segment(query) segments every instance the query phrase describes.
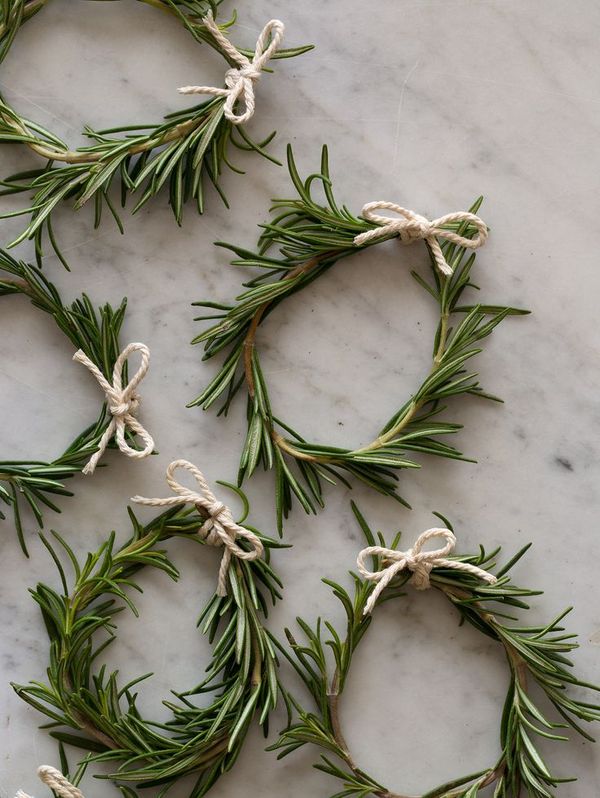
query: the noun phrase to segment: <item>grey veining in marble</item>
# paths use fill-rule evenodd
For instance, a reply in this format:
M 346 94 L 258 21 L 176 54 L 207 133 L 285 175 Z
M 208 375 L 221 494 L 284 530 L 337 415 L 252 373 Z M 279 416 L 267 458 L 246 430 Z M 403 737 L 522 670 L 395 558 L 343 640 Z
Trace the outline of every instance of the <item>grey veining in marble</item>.
M 314 54 L 279 64 L 258 86 L 256 135 L 279 129 L 272 150 L 280 157 L 291 140 L 303 172 L 317 168 L 321 143 L 328 142 L 337 194 L 356 212 L 368 200 L 383 198 L 435 215 L 464 208 L 480 193 L 487 197 L 482 212 L 493 233 L 478 258 L 477 279 L 486 298 L 531 307 L 533 316 L 504 322 L 477 361 L 485 387 L 506 399 L 504 406 L 462 401 L 453 414 L 466 424 L 459 443 L 479 464 L 426 461 L 422 470 L 402 476 L 402 492 L 414 507 L 411 512 L 364 490 L 331 489 L 326 510 L 313 519 L 296 510 L 285 531 L 293 546 L 276 557 L 286 583 L 285 600 L 271 618 L 276 632 L 298 615 L 340 617 L 321 575 L 343 579 L 362 543 L 348 507 L 352 495 L 376 528 L 404 528 L 409 539 L 431 524 L 431 509 L 451 517 L 463 548 L 501 543 L 511 552 L 530 539 L 535 545 L 514 576 L 545 591 L 532 614 L 541 620 L 574 603 L 570 626 L 581 634 L 576 668 L 591 681 L 600 679 L 600 620 L 597 559 L 600 546 L 600 368 L 598 222 L 600 215 L 600 7 L 592 0 L 570 3 L 559 0 L 328 0 L 240 2 L 236 40 L 250 45 L 265 21 L 276 14 L 287 23 L 289 44 L 315 42 Z M 252 246 L 271 197 L 290 192 L 285 170 L 240 154 L 246 176 L 225 175 L 229 212 L 214 197 L 201 220 L 190 207 L 179 230 L 162 196 L 127 222 L 124 237 L 107 221 L 94 232 L 90 213 L 61 209 L 55 224 L 74 269 L 70 275 L 50 256 L 45 267 L 68 299 L 85 289 L 96 303 L 130 297 L 124 339 L 145 341 L 152 350 L 151 370 L 143 385 L 143 419 L 156 438 L 160 455 L 138 464 L 111 452 L 94 479 L 73 479 L 76 497 L 63 503 L 63 515 L 49 518 L 82 556 L 112 528 L 125 536 L 126 502 L 132 494 L 164 495 L 164 466 L 177 456 L 199 463 L 211 479 L 234 479 L 244 430 L 242 401 L 226 421 L 185 406 L 214 371 L 187 342 L 198 332 L 190 299 L 230 300 L 242 279 L 214 240 Z M 358 443 L 367 440 L 419 381 L 435 325 L 433 310 L 408 274 L 425 263 L 422 248 L 389 247 L 343 263 L 271 317 L 260 335 L 273 402 L 296 427 L 318 440 Z M 416 793 L 494 761 L 506 670 L 495 648 L 471 630 L 457 627 L 455 616 L 437 595 L 410 595 L 400 607 L 383 608 L 356 662 L 342 710 L 348 739 L 359 761 L 390 787 Z M 174 91 L 181 84 L 221 81 L 220 59 L 158 13 L 132 1 L 113 3 L 56 0 L 22 30 L 0 72 L 0 89 L 22 111 L 77 145 L 84 122 L 96 127 L 153 119 L 188 102 Z M 75 363 L 59 332 L 18 298 L 1 300 L 0 399 L 3 456 L 53 457 L 95 415 L 100 400 L 93 379 Z M 56 575 L 31 525 L 29 562 L 20 554 L 9 523 L 1 525 L 0 797 L 11 798 L 19 786 L 43 798 L 34 771 L 40 762 L 56 763 L 55 747 L 37 726 L 39 717 L 13 694 L 8 682 L 42 678 L 48 653 L 41 619 L 26 590 L 41 578 L 56 583 Z M 208 649 L 195 630 L 195 615 L 213 586 L 218 554 L 181 552 L 176 542 L 170 547 L 183 575 L 178 587 L 157 575 L 145 575 L 140 620 L 122 615 L 119 638 L 107 659 L 128 677 L 153 669 L 157 675 L 140 690 L 143 709 L 159 718 L 168 689 L 195 683 Z M 251 795 L 319 798 L 338 787 L 311 767 L 316 753 L 307 749 L 279 763 L 254 731 L 235 769 L 212 790 L 215 798 Z M 558 791 L 563 798 L 592 798 L 600 780 L 600 748 L 576 738 L 569 744 L 543 745 L 558 773 L 580 777 Z M 271 478 L 259 476 L 248 485 L 254 522 L 267 531 L 274 527 Z M 37 165 L 34 157 L 6 144 L 0 148 L 0 173 Z M 111 786 L 86 779 L 87 797 L 116 795 Z M 1 243 L 19 230 L 19 219 L 0 224 Z M 383 689 L 395 684 L 394 700 Z

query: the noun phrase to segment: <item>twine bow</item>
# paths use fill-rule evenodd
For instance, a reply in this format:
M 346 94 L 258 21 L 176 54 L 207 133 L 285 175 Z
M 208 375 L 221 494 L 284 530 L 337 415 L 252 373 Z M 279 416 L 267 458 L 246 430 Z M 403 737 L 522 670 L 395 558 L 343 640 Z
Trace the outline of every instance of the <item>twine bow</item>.
M 57 794 L 61 798 L 84 798 L 82 792 L 72 784 L 68 780 L 60 771 L 53 767 L 48 765 L 41 765 L 37 770 L 37 774 L 41 781 Z M 28 794 L 21 790 L 17 790 L 16 798 L 31 798 Z
M 239 125 L 248 121 L 255 113 L 255 102 L 254 85 L 260 78 L 262 71 L 267 63 L 280 46 L 284 35 L 284 24 L 278 19 L 271 20 L 265 25 L 258 38 L 255 49 L 255 53 L 251 61 L 232 44 L 223 34 L 211 15 L 207 15 L 202 21 L 222 50 L 236 66 L 229 69 L 225 75 L 226 88 L 202 86 L 187 86 L 177 89 L 182 94 L 204 94 L 225 97 L 224 112 L 225 116 L 232 124 Z M 242 113 L 236 114 L 234 109 L 237 102 L 243 98 L 244 108 Z
M 153 438 L 135 417 L 140 403 L 140 396 L 136 389 L 148 371 L 150 354 L 148 348 L 142 343 L 133 343 L 127 344 L 114 363 L 112 384 L 108 382 L 104 375 L 96 365 L 81 349 L 74 354 L 73 360 L 84 365 L 95 378 L 104 392 L 112 418 L 99 442 L 97 450 L 83 469 L 84 475 L 93 474 L 97 465 L 113 435 L 121 452 L 130 457 L 138 459 L 144 458 L 151 454 L 154 448 Z M 124 388 L 122 382 L 122 372 L 129 355 L 136 351 L 140 351 L 142 360 L 139 368 Z M 125 433 L 128 426 L 133 433 L 140 435 L 145 445 L 141 450 L 132 448 L 125 439 Z
M 411 548 L 406 551 L 399 551 L 378 546 L 370 546 L 360 552 L 357 559 L 357 566 L 360 573 L 366 580 L 373 581 L 376 585 L 367 602 L 364 611 L 365 615 L 371 613 L 380 595 L 394 578 L 405 568 L 412 572 L 411 583 L 419 590 L 430 589 L 430 574 L 433 568 L 449 568 L 469 573 L 492 585 L 497 581 L 495 576 L 476 566 L 466 562 L 446 558 L 454 549 L 457 537 L 447 528 L 432 528 L 421 533 Z M 378 571 L 370 571 L 365 564 L 366 558 L 370 556 L 378 556 L 383 558 L 382 569 Z M 441 538 L 446 541 L 443 547 L 429 551 L 422 551 L 423 547 L 430 539 Z
M 256 534 L 235 522 L 228 507 L 219 501 L 212 492 L 202 472 L 193 464 L 186 460 L 180 459 L 171 463 L 166 470 L 166 482 L 176 495 L 164 498 L 146 498 L 139 496 L 132 497 L 132 502 L 152 506 L 173 506 L 193 503 L 198 509 L 206 512 L 209 516 L 199 531 L 208 545 L 225 547 L 219 570 L 217 588 L 217 596 L 227 596 L 227 576 L 232 556 L 248 561 L 261 557 L 264 551 L 263 544 Z M 178 468 L 182 468 L 192 474 L 200 488 L 199 492 L 186 488 L 175 479 L 174 474 Z M 247 551 L 236 544 L 237 538 L 245 538 L 250 544 L 253 550 Z
M 488 234 L 488 227 L 481 218 L 470 212 L 457 212 L 448 214 L 431 221 L 413 211 L 393 203 L 382 201 L 375 201 L 364 205 L 361 214 L 364 219 L 376 223 L 380 226 L 364 232 L 354 237 L 354 245 L 359 246 L 396 234 L 403 244 L 411 244 L 417 240 L 425 240 L 428 244 L 439 271 L 446 276 L 452 275 L 453 270 L 444 257 L 438 238 L 443 238 L 462 247 L 477 249 L 485 244 Z M 456 222 L 466 222 L 476 227 L 477 235 L 473 238 L 467 238 L 451 230 L 445 229 L 444 226 Z M 374 210 L 388 210 L 398 215 L 400 218 L 378 215 Z

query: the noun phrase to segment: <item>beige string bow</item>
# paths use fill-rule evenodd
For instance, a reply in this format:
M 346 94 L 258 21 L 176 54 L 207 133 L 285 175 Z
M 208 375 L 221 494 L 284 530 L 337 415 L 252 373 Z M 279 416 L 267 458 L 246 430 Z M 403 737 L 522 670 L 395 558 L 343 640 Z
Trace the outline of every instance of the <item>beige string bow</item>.
M 254 84 L 260 79 L 262 71 L 267 63 L 280 46 L 284 35 L 284 24 L 278 19 L 271 20 L 265 25 L 258 38 L 255 49 L 255 53 L 251 61 L 232 44 L 223 34 L 210 14 L 201 21 L 224 52 L 237 67 L 230 68 L 225 75 L 226 88 L 203 86 L 187 86 L 177 89 L 181 94 L 203 94 L 225 97 L 224 112 L 225 116 L 232 124 L 239 125 L 248 121 L 255 113 L 255 103 Z M 234 111 L 237 101 L 243 99 L 244 111 L 238 114 Z
M 99 442 L 97 450 L 83 469 L 83 474 L 93 474 L 97 465 L 113 435 L 121 452 L 130 457 L 138 459 L 144 458 L 151 454 L 154 448 L 153 438 L 135 417 L 140 403 L 140 396 L 136 389 L 148 371 L 150 352 L 144 344 L 135 342 L 127 345 L 119 355 L 113 367 L 112 385 L 100 370 L 81 349 L 74 354 L 73 360 L 84 365 L 96 379 L 105 394 L 109 411 L 112 416 L 111 421 Z M 129 355 L 136 350 L 141 353 L 141 366 L 124 388 L 122 382 L 122 372 Z M 132 448 L 125 439 L 125 433 L 128 426 L 134 433 L 140 435 L 145 447 L 140 450 Z
M 366 580 L 375 582 L 376 586 L 365 605 L 364 615 L 371 613 L 380 595 L 394 578 L 405 568 L 412 572 L 411 583 L 419 590 L 430 589 L 430 574 L 433 568 L 449 568 L 469 573 L 492 585 L 497 581 L 495 576 L 476 566 L 466 562 L 446 558 L 454 549 L 457 537 L 447 528 L 432 528 L 421 533 L 411 548 L 405 552 L 378 546 L 371 546 L 364 549 L 358 554 L 357 563 L 359 572 Z M 378 571 L 370 571 L 364 562 L 371 556 L 382 557 L 382 569 Z M 423 552 L 423 547 L 430 539 L 441 538 L 446 541 L 442 548 Z
M 165 498 L 146 498 L 139 496 L 132 497 L 132 501 L 141 504 L 161 507 L 191 504 L 208 513 L 209 517 L 199 530 L 208 545 L 225 547 L 219 571 L 217 587 L 217 596 L 227 596 L 227 576 L 232 556 L 249 561 L 261 557 L 264 551 L 263 544 L 257 535 L 236 523 L 228 507 L 221 503 L 212 492 L 202 472 L 193 464 L 186 460 L 180 459 L 171 463 L 166 470 L 166 481 L 176 495 Z M 174 474 L 179 467 L 192 474 L 200 488 L 199 492 L 186 488 L 175 479 Z M 247 551 L 236 544 L 237 538 L 245 538 L 250 544 L 253 550 Z
M 438 238 L 443 238 L 462 247 L 476 249 L 484 245 L 488 236 L 488 227 L 481 218 L 470 212 L 458 212 L 449 214 L 430 221 L 425 217 L 396 204 L 384 201 L 376 201 L 365 204 L 360 215 L 366 220 L 377 223 L 379 226 L 358 235 L 354 238 L 354 245 L 359 246 L 394 235 L 398 235 L 402 243 L 407 245 L 419 240 L 425 240 L 428 244 L 439 271 L 446 276 L 452 275 L 453 270 L 444 257 Z M 466 222 L 476 227 L 477 235 L 473 238 L 467 238 L 451 230 L 445 229 L 444 226 L 456 222 Z M 399 218 L 383 216 L 373 212 L 377 210 L 387 210 L 397 214 Z
M 61 772 L 52 766 L 42 765 L 37 770 L 37 774 L 41 781 L 57 794 L 61 798 L 84 798 L 83 794 L 78 788 L 71 784 Z M 17 790 L 16 798 L 31 798 L 28 794 L 21 790 Z

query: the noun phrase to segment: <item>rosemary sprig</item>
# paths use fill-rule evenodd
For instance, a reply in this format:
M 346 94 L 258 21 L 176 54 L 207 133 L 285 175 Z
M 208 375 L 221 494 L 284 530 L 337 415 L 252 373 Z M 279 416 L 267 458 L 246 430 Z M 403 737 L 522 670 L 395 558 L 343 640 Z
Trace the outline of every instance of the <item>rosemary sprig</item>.
M 203 300 L 194 304 L 211 311 L 199 320 L 218 319 L 192 342 L 205 344 L 205 360 L 224 352 L 226 357 L 216 376 L 191 404 L 207 409 L 222 400 L 221 413 L 226 414 L 233 398 L 242 389 L 246 391 L 248 430 L 240 461 L 240 483 L 262 464 L 265 469 L 275 469 L 278 527 L 280 531 L 296 497 L 307 513 L 324 504 L 323 481 L 339 480 L 348 485 L 346 477 L 356 478 L 381 493 L 405 503 L 396 492 L 397 470 L 421 467 L 411 454 L 416 453 L 464 460 L 462 453 L 440 438 L 456 433 L 462 425 L 440 417 L 447 399 L 468 394 L 495 400 L 480 387 L 476 372 L 467 369 L 468 362 L 481 351 L 481 342 L 508 316 L 528 313 L 521 309 L 494 304 L 460 304 L 466 288 L 476 288 L 470 278 L 476 255 L 447 241 L 442 248 L 454 271 L 448 279 L 439 273 L 432 258 L 430 282 L 413 272 L 414 278 L 439 307 L 439 322 L 434 341 L 432 362 L 420 387 L 396 412 L 370 444 L 356 448 L 343 448 L 309 442 L 272 411 L 266 380 L 262 371 L 256 339 L 259 326 L 287 297 L 302 290 L 344 258 L 375 244 L 356 246 L 353 238 L 373 226 L 336 203 L 329 172 L 327 148 L 323 149 L 320 172 L 301 180 L 291 150 L 288 146 L 288 169 L 298 197 L 274 201 L 272 220 L 263 227 L 257 250 L 252 252 L 230 244 L 219 243 L 236 254 L 235 265 L 261 268 L 262 274 L 244 284 L 246 288 L 231 306 Z M 325 194 L 327 206 L 320 205 L 313 197 L 314 185 L 319 184 Z M 454 226 L 460 234 L 471 238 L 475 231 L 467 225 Z M 480 197 L 470 209 L 475 213 L 483 201 Z
M 204 541 L 198 530 L 208 516 L 191 508 L 171 508 L 143 526 L 129 510 L 133 533 L 125 544 L 117 547 L 114 533 L 81 564 L 61 536 L 53 532 L 53 543 L 42 537 L 60 573 L 62 592 L 40 583 L 31 593 L 40 607 L 51 644 L 47 682 L 13 686 L 19 696 L 50 719 L 51 735 L 61 743 L 88 751 L 82 763 L 107 762 L 115 769 L 107 777 L 118 784 L 127 798 L 137 795 L 134 789 L 162 785 L 162 795 L 176 780 L 191 773 L 197 777 L 189 793 L 190 798 L 202 797 L 225 771 L 233 767 L 254 718 L 266 731 L 269 713 L 275 708 L 278 695 L 277 659 L 272 642 L 263 625 L 270 604 L 280 598 L 280 581 L 269 564 L 269 550 L 279 545 L 261 535 L 267 557 L 250 561 L 235 560 L 229 570 L 229 596 L 210 598 L 197 623 L 212 645 L 212 657 L 199 684 L 163 702 L 173 714 L 165 724 L 144 719 L 137 707 L 134 687 L 150 673 L 121 686 L 117 671 L 95 670 L 95 659 L 116 638 L 115 616 L 127 606 L 137 615 L 130 591 L 141 589 L 135 578 L 143 567 L 158 568 L 177 581 L 179 573 L 161 544 L 175 536 L 200 544 Z M 70 588 L 59 554 L 61 548 L 71 564 L 75 576 Z M 213 696 L 207 706 L 204 694 Z
M 168 191 L 169 202 L 178 225 L 182 223 L 184 203 L 192 200 L 200 214 L 204 212 L 206 184 L 212 184 L 227 206 L 219 181 L 224 165 L 241 173 L 229 160 L 230 144 L 241 150 L 256 151 L 269 160 L 279 163 L 264 150 L 276 133 L 261 141 L 254 141 L 241 126 L 234 127 L 224 116 L 224 97 L 213 98 L 185 110 L 168 114 L 161 122 L 151 125 L 120 125 L 109 130 L 96 131 L 86 126 L 84 133 L 93 143 L 73 150 L 53 133 L 21 115 L 0 96 L 0 141 L 22 143 L 47 162 L 44 166 L 9 176 L 0 182 L 3 189 L 0 194 L 30 193 L 33 199 L 28 207 L 1 216 L 29 216 L 27 227 L 7 246 L 12 247 L 27 239 L 34 240 L 39 259 L 42 253 L 45 232 L 58 258 L 67 266 L 52 230 L 52 212 L 64 199 L 72 202 L 76 210 L 93 200 L 96 228 L 100 225 L 104 208 L 108 209 L 122 232 L 123 225 L 109 191 L 114 184 L 120 185 L 121 204 L 124 209 L 129 194 L 137 197 L 132 213 L 139 210 L 165 187 Z M 228 57 L 219 48 L 202 21 L 209 11 L 215 13 L 221 0 L 140 0 L 177 18 L 198 43 L 206 42 L 222 54 L 229 65 Z M 0 62 L 5 58 L 20 26 L 40 10 L 49 0 L 0 0 Z M 288 58 L 307 52 L 311 46 L 279 50 L 272 58 Z M 220 27 L 225 29 L 233 25 L 233 19 Z
M 86 293 L 69 305 L 64 305 L 57 289 L 36 266 L 15 260 L 7 253 L 0 250 L 0 297 L 19 293 L 29 298 L 34 306 L 50 316 L 75 349 L 82 349 L 109 380 L 120 351 L 119 337 L 126 309 L 125 298 L 115 311 L 108 303 L 96 310 Z M 65 480 L 80 472 L 93 453 L 98 450 L 99 441 L 112 419 L 103 404 L 97 420 L 76 437 L 61 455 L 51 462 L 36 460 L 0 460 L 0 500 L 11 508 L 20 544 L 26 554 L 22 506 L 29 506 L 38 525 L 43 528 L 43 509 L 48 508 L 60 512 L 52 497 L 73 495 L 64 485 Z M 0 510 L 0 520 L 6 516 Z
M 517 626 L 517 619 L 506 613 L 530 608 L 523 600 L 541 592 L 512 585 L 508 572 L 530 546 L 526 546 L 496 573 L 498 580 L 494 585 L 483 584 L 471 575 L 451 569 L 434 568 L 430 576 L 431 586 L 440 591 L 458 610 L 461 622 L 467 622 L 502 646 L 511 674 L 500 727 L 500 756 L 492 766 L 479 773 L 466 775 L 428 791 L 422 798 L 477 798 L 486 786 L 494 786 L 493 798 L 551 798 L 558 784 L 571 779 L 559 778 L 550 771 L 536 745 L 536 738 L 568 739 L 556 731 L 571 727 L 587 739 L 592 739 L 579 723 L 600 721 L 600 706 L 568 694 L 571 687 L 600 691 L 572 674 L 572 663 L 565 655 L 577 648 L 576 635 L 567 633 L 561 623 L 570 610 L 563 611 L 547 625 Z M 299 643 L 288 629 L 287 635 L 293 654 L 281 649 L 301 678 L 315 703 L 315 709 L 309 712 L 293 697 L 287 696 L 289 708 L 296 714 L 271 750 L 278 750 L 280 758 L 309 743 L 317 746 L 324 752 L 315 767 L 343 782 L 343 789 L 335 794 L 335 798 L 406 798 L 388 790 L 359 767 L 345 741 L 341 725 L 339 707 L 355 651 L 373 619 L 362 612 L 375 585 L 352 574 L 354 585 L 353 596 L 336 582 L 324 579 L 344 608 L 347 620 L 345 632 L 338 632 L 331 623 L 318 620 L 314 627 L 298 618 L 305 640 Z M 498 549 L 488 554 L 481 546 L 479 553 L 455 558 L 493 572 Z M 410 576 L 402 574 L 381 594 L 380 603 L 405 595 L 403 588 Z M 357 508 L 352 508 L 369 544 L 386 546 L 381 535 L 376 538 Z M 533 685 L 559 716 L 551 719 L 530 692 Z M 331 679 L 327 649 L 332 651 L 335 666 Z M 382 565 L 375 557 L 372 569 L 378 570 Z M 397 548 L 398 534 L 390 547 Z

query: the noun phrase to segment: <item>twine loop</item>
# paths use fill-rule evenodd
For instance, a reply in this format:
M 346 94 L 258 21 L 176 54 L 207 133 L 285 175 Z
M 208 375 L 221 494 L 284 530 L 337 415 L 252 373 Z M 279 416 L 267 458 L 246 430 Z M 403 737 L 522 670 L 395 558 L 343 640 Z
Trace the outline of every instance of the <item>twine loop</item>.
M 147 498 L 140 496 L 132 496 L 132 501 L 143 505 L 164 507 L 191 504 L 195 505 L 198 510 L 205 513 L 209 516 L 198 531 L 208 545 L 225 547 L 219 570 L 216 595 L 223 596 L 227 595 L 227 578 L 232 556 L 242 560 L 250 561 L 261 557 L 264 552 L 264 547 L 259 537 L 252 531 L 238 524 L 234 519 L 229 508 L 215 497 L 200 469 L 188 461 L 181 459 L 171 462 L 166 471 L 166 482 L 176 495 L 164 498 Z M 180 484 L 175 478 L 174 474 L 180 467 L 193 475 L 199 487 L 199 491 L 192 490 Z M 244 539 L 252 546 L 249 551 L 239 546 L 236 541 L 240 538 Z
M 431 587 L 430 574 L 434 568 L 446 568 L 458 570 L 468 573 L 490 584 L 497 582 L 497 577 L 470 563 L 445 558 L 453 551 L 457 539 L 451 530 L 444 528 L 432 528 L 421 533 L 411 548 L 406 551 L 400 551 L 379 546 L 370 546 L 360 552 L 357 559 L 357 566 L 362 578 L 377 583 L 367 602 L 364 611 L 365 615 L 371 613 L 380 595 L 395 577 L 405 569 L 411 571 L 412 575 L 409 581 L 417 590 L 425 590 Z M 368 556 L 377 556 L 382 558 L 382 568 L 377 571 L 370 571 L 365 563 Z M 423 547 L 430 539 L 445 539 L 444 546 L 434 550 L 423 551 Z
M 224 105 L 224 115 L 232 124 L 239 125 L 245 123 L 255 114 L 255 98 L 254 85 L 260 78 L 263 70 L 270 59 L 279 48 L 282 42 L 285 28 L 281 20 L 273 19 L 266 23 L 258 38 L 252 60 L 239 51 L 222 32 L 211 15 L 207 15 L 202 22 L 223 51 L 237 66 L 231 67 L 225 74 L 225 88 L 202 86 L 186 86 L 178 89 L 179 93 L 187 95 L 194 94 L 205 94 L 226 98 Z M 235 113 L 235 106 L 238 101 L 243 101 L 243 109 L 241 113 Z
M 361 214 L 364 219 L 375 223 L 379 226 L 358 235 L 354 238 L 354 245 L 361 246 L 396 234 L 404 245 L 409 245 L 418 240 L 425 240 L 429 246 L 437 267 L 442 274 L 450 276 L 454 271 L 444 257 L 438 238 L 443 238 L 459 246 L 471 249 L 476 249 L 484 245 L 488 236 L 488 227 L 478 215 L 464 211 L 447 214 L 434 220 L 429 220 L 425 217 L 409 209 L 404 208 L 394 203 L 383 201 L 377 201 L 364 204 Z M 477 229 L 476 237 L 468 238 L 444 227 L 455 222 L 462 223 L 466 222 Z M 398 218 L 376 214 L 375 210 L 387 210 L 396 214 Z
M 110 423 L 99 441 L 97 449 L 81 472 L 86 475 L 93 474 L 97 465 L 113 435 L 121 452 L 130 457 L 137 459 L 144 458 L 151 454 L 154 448 L 154 439 L 136 418 L 141 399 L 137 389 L 148 370 L 150 353 L 148 347 L 142 343 L 133 342 L 127 345 L 118 356 L 114 364 L 111 384 L 92 360 L 80 349 L 73 355 L 73 360 L 85 366 L 95 378 L 105 395 L 109 413 L 112 417 Z M 137 371 L 124 387 L 122 380 L 122 372 L 130 354 L 137 351 L 141 352 L 141 364 Z M 126 441 L 125 436 L 127 428 L 142 438 L 144 449 L 135 449 Z
M 83 793 L 68 780 L 60 771 L 53 767 L 48 765 L 41 765 L 37 770 L 37 774 L 41 781 L 57 794 L 61 798 L 84 798 Z M 18 790 L 15 798 L 32 798 L 22 790 Z

